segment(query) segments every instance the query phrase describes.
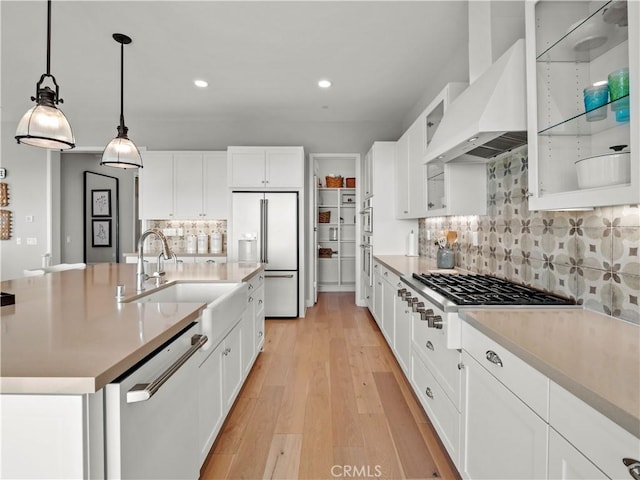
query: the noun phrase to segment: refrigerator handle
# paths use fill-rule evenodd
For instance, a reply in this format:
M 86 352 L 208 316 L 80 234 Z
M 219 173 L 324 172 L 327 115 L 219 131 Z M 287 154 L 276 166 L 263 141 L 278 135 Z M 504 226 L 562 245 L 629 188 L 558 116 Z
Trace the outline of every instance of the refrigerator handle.
M 263 259 L 264 257 L 264 263 L 268 263 L 268 210 L 269 212 L 268 203 L 268 199 L 264 199 L 264 224 L 263 228 L 264 252 Z
M 264 264 L 264 256 L 265 234 L 264 230 L 265 222 L 265 198 L 260 199 L 260 231 L 259 235 L 260 249 L 260 256 L 259 261 Z

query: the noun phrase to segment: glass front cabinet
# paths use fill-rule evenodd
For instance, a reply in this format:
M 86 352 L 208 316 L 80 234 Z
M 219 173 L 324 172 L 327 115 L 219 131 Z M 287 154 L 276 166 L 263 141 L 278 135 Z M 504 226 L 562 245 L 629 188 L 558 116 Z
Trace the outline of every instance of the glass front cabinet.
M 640 107 L 639 73 L 640 53 L 640 1 L 570 1 L 543 0 L 526 2 L 526 60 L 527 66 L 530 208 L 534 210 L 577 209 L 611 205 L 640 203 L 640 169 L 639 165 Z

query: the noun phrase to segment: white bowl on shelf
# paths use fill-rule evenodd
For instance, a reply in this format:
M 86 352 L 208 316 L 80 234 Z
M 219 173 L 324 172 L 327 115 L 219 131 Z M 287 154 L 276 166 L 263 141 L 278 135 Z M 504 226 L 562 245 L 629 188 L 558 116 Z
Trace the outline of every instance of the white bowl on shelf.
M 608 25 L 603 22 L 600 17 L 592 17 L 586 20 L 584 19 L 580 20 L 569 27 L 566 39 L 574 50 L 580 52 L 591 50 L 599 47 L 605 44 L 608 39 L 607 33 Z
M 596 188 L 630 183 L 630 152 L 626 151 L 619 151 L 614 153 L 598 155 L 577 160 L 575 163 L 578 181 L 578 187 L 581 189 Z

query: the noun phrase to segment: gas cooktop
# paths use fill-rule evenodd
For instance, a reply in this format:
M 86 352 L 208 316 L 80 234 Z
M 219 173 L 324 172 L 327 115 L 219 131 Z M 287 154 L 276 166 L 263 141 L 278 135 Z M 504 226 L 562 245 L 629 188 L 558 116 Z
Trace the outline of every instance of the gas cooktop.
M 544 292 L 522 285 L 513 283 L 507 280 L 487 275 L 414 274 L 412 277 L 459 306 L 488 305 L 515 305 L 538 306 L 558 306 L 575 305 L 573 301 Z

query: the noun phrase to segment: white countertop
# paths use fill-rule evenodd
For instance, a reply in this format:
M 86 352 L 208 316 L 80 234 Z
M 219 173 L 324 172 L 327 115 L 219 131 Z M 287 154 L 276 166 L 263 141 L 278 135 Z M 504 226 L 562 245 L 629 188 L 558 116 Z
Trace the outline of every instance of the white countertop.
M 95 392 L 133 366 L 197 319 L 204 303 L 119 303 L 115 298 L 115 285 L 124 284 L 128 294 L 125 299 L 135 296 L 135 264 L 93 264 L 84 269 L 52 273 L 41 276 L 22 278 L 0 282 L 1 291 L 15 294 L 16 304 L 1 308 L 0 392 L 5 393 L 78 394 Z M 217 264 L 182 264 L 165 266 L 167 281 L 242 282 L 264 268 L 259 264 L 221 263 Z M 147 291 L 153 291 L 153 287 L 147 286 Z

